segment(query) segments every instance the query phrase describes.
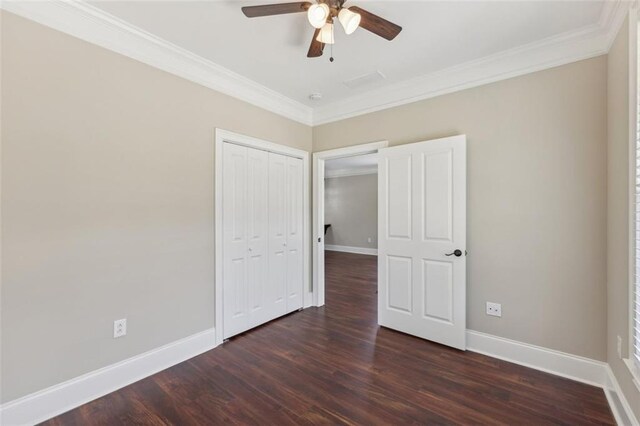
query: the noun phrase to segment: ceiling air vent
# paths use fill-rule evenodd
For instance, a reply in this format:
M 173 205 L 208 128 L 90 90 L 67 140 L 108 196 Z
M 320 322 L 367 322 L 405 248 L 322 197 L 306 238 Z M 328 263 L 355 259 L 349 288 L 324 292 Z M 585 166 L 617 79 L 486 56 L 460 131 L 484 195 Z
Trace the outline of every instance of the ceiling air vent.
M 384 80 L 386 77 L 383 73 L 378 70 L 377 71 L 354 78 L 343 82 L 344 85 L 351 89 L 356 89 L 368 86 L 371 86 Z

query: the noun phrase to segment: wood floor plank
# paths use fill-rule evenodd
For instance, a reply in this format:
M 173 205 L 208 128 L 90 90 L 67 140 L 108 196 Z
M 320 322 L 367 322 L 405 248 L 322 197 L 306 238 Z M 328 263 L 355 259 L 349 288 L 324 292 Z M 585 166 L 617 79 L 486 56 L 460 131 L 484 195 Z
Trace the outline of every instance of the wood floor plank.
M 48 421 L 47 425 L 159 424 L 174 425 L 229 424 L 283 425 L 296 424 L 323 425 L 441 424 L 542 425 L 552 424 L 609 425 L 615 424 L 602 389 L 471 352 L 463 352 L 380 327 L 377 323 L 377 292 L 376 257 L 326 251 L 326 306 L 291 314 L 232 339 L 222 346 Z

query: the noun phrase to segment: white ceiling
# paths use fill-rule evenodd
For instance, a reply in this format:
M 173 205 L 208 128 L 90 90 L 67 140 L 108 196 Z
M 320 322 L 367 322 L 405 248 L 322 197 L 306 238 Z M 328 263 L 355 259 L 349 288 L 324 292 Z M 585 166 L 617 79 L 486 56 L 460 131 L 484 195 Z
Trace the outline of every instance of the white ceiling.
M 310 126 L 314 126 L 538 71 L 607 53 L 625 19 L 632 0 L 476 1 L 392 1 L 348 0 L 347 5 L 356 4 L 405 27 L 395 41 L 389 42 L 361 29 L 350 36 L 344 35 L 338 26 L 334 51 L 335 63 L 328 62 L 329 48 L 322 58 L 307 59 L 306 55 L 312 32 L 304 13 L 250 19 L 241 14 L 241 6 L 289 0 L 111 1 L 75 1 L 63 0 L 29 1 L 0 0 L 1 8 L 168 72 Z M 344 82 L 378 72 L 387 77 L 350 89 Z M 308 99 L 308 94 L 321 92 L 324 98 L 317 103 Z
M 323 58 L 307 59 L 306 55 L 312 32 L 304 14 L 295 14 L 249 19 L 240 12 L 241 6 L 279 2 L 283 0 L 244 1 L 100 1 L 91 4 L 108 13 L 299 102 L 315 108 L 322 107 L 370 91 L 492 55 L 565 33 L 573 34 L 582 29 L 591 28 L 599 22 L 604 1 L 483 1 L 461 2 L 352 0 L 346 3 L 362 7 L 402 26 L 403 30 L 394 41 L 389 42 L 362 29 L 348 37 L 337 27 L 333 63 L 329 63 L 330 50 L 327 45 Z M 386 79 L 355 89 L 348 89 L 343 82 L 376 71 L 382 72 Z M 324 97 L 320 102 L 308 100 L 308 94 L 319 92 Z

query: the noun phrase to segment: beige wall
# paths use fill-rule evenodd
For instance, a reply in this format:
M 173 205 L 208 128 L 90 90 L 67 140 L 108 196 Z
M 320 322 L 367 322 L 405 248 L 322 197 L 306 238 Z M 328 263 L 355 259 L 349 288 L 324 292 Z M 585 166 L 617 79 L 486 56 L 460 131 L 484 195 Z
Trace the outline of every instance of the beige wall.
M 552 69 L 317 127 L 313 131 L 314 152 L 379 140 L 389 140 L 391 146 L 459 134 L 468 135 L 468 308 L 468 325 L 471 329 L 600 360 L 606 360 L 606 57 L 602 56 Z M 499 318 L 485 316 L 485 301 L 502 302 L 503 316 Z
M 5 12 L 2 16 L 2 310 L 2 398 L 7 401 L 212 327 L 214 318 L 213 259 L 214 166 L 213 149 L 214 128 L 219 127 L 311 151 L 311 128 Z M 128 336 L 112 339 L 113 319 L 128 318 Z
M 365 248 L 377 248 L 378 207 L 377 202 L 377 173 L 368 175 L 350 176 L 331 178 L 325 180 L 325 223 L 332 225 L 326 234 L 325 243 L 331 245 L 335 245 Z M 371 243 L 367 242 L 369 238 L 373 239 Z
M 608 163 L 607 186 L 608 199 L 607 206 L 607 305 L 607 359 L 629 403 L 634 409 L 636 417 L 640 419 L 640 394 L 632 383 L 631 374 L 617 354 L 617 335 L 623 339 L 623 356 L 628 356 L 629 336 L 629 207 L 628 201 L 629 191 L 629 145 L 630 141 L 629 122 L 629 23 L 627 19 L 608 53 L 608 94 L 607 98 L 608 112 L 608 148 L 607 153 Z

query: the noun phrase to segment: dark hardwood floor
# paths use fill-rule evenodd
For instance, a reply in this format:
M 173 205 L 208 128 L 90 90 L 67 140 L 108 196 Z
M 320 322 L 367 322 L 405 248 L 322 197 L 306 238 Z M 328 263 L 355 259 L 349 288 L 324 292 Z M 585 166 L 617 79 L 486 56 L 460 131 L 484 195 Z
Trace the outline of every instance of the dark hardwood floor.
M 524 424 L 531 425 L 554 424 L 615 424 L 602 390 L 597 388 L 471 352 L 463 352 L 379 327 L 376 323 L 376 258 L 372 256 L 326 252 L 326 307 L 310 308 L 272 322 L 235 338 L 224 345 L 46 422 L 50 425 L 189 424 L 258 424 L 262 425 L 311 424 Z

